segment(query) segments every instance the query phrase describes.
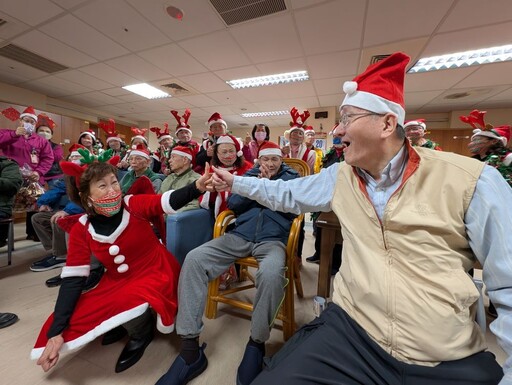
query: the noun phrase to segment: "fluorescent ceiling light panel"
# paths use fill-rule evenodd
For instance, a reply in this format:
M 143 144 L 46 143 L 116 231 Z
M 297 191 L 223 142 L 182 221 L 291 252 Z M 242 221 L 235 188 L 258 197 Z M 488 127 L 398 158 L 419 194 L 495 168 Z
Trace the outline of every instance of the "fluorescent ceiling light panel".
M 258 112 L 252 113 L 242 113 L 241 116 L 245 118 L 264 117 L 276 116 L 285 115 L 289 114 L 289 111 L 281 110 L 283 111 Z
M 139 83 L 141 84 L 136 84 L 127 86 L 123 86 L 122 88 L 144 97 L 150 99 L 154 99 L 170 97 L 168 93 L 162 91 L 148 84 L 144 83 Z
M 512 45 L 501 46 L 463 52 L 425 58 L 421 58 L 407 73 L 418 73 L 438 70 L 458 68 L 492 63 L 499 62 L 503 62 L 512 60 Z
M 255 87 L 264 86 L 269 86 L 279 84 L 283 84 L 301 81 L 309 80 L 309 76 L 307 71 L 298 71 L 292 72 L 264 76 L 249 78 L 226 81 L 231 87 L 235 89 Z

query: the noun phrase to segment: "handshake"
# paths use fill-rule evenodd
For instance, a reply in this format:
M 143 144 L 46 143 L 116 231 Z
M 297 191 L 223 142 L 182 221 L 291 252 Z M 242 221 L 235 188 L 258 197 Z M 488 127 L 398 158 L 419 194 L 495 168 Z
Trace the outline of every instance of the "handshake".
M 199 191 L 204 192 L 208 191 L 213 192 L 221 192 L 230 190 L 235 176 L 228 171 L 208 165 L 210 164 L 206 162 L 205 166 L 205 170 L 203 174 L 196 182 L 196 187 Z

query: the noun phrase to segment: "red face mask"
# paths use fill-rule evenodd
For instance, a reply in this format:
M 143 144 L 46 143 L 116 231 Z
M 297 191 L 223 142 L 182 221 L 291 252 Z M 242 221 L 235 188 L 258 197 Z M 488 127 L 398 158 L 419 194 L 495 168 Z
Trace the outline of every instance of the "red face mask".
M 112 216 L 116 214 L 120 211 L 121 207 L 122 196 L 120 191 L 112 191 L 101 198 L 97 199 L 90 198 L 90 200 L 94 209 L 97 214 L 103 215 L 108 217 Z

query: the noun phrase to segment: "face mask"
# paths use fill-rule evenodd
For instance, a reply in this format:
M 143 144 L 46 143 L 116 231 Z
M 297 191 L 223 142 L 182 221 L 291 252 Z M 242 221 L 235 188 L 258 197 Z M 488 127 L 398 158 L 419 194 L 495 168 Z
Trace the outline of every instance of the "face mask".
M 27 136 L 28 135 L 30 135 L 34 132 L 35 128 L 35 125 L 31 123 L 25 122 L 23 122 L 23 125 L 26 131 Z
M 52 134 L 47 132 L 38 132 L 38 135 L 48 140 L 50 140 L 52 138 Z
M 261 142 L 265 140 L 267 135 L 266 132 L 255 132 L 254 137 L 255 135 L 256 140 Z
M 121 192 L 112 191 L 103 197 L 98 199 L 89 198 L 96 213 L 109 217 L 115 215 L 120 211 L 122 198 Z
M 74 159 L 76 160 L 71 160 L 72 163 L 79 165 L 81 165 L 81 163 L 80 159 Z
M 333 140 L 333 145 L 341 145 L 342 143 L 342 141 L 340 137 L 334 137 Z

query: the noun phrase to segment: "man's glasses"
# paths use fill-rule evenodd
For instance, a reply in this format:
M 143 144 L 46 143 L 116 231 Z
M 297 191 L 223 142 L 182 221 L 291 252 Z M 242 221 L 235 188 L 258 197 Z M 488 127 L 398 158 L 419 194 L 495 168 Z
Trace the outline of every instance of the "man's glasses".
M 344 128 L 351 124 L 355 121 L 361 118 L 369 116 L 384 116 L 384 114 L 381 114 L 370 112 L 366 113 L 355 113 L 349 114 L 351 113 L 345 113 L 341 115 L 340 124 L 342 128 Z

